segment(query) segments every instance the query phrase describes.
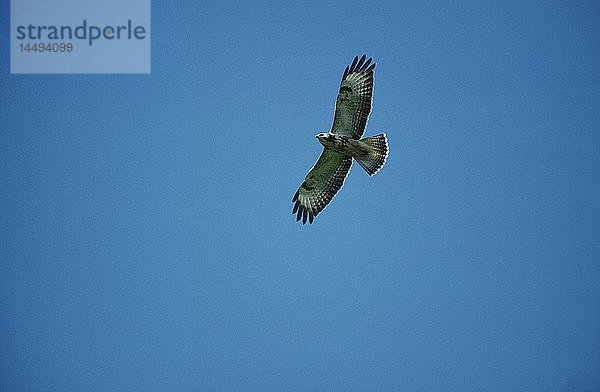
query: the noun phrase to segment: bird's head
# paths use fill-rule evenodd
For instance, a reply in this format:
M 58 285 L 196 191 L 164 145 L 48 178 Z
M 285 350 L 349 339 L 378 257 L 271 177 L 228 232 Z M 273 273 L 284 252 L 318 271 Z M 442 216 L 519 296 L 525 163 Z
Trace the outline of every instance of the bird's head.
M 330 133 L 320 133 L 315 136 L 319 141 L 320 141 L 322 145 L 327 146 L 327 143 L 330 141 L 331 135 Z

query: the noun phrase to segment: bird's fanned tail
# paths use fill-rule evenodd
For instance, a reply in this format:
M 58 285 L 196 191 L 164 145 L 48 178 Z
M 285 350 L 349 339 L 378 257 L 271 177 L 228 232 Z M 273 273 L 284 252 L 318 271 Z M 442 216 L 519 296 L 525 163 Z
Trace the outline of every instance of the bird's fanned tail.
M 367 158 L 361 159 L 355 159 L 365 170 L 370 176 L 376 174 L 384 165 L 388 156 L 389 150 L 386 133 L 381 134 L 363 139 L 359 142 L 366 144 L 371 148 Z

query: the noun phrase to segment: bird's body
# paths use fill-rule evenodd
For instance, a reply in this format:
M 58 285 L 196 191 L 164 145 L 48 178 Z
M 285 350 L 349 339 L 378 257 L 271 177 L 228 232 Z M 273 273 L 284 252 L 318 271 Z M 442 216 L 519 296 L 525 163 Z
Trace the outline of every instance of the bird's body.
M 336 102 L 335 114 L 331 132 L 315 135 L 324 148 L 318 160 L 309 172 L 291 201 L 295 203 L 292 214 L 297 214 L 297 222 L 302 218 L 303 224 L 308 220 L 311 224 L 315 216 L 323 210 L 343 185 L 354 159 L 371 175 L 376 173 L 384 166 L 389 150 L 385 133 L 363 139 L 362 137 L 371 108 L 374 62 L 370 67 L 371 59 L 365 61 L 365 54 L 359 60 L 356 56 L 351 66 L 347 67 L 343 75 L 339 93 Z
M 332 133 L 323 133 L 316 136 L 323 146 L 330 149 L 335 152 L 343 155 L 353 157 L 357 159 L 364 157 L 368 154 L 369 150 L 367 145 L 358 140 L 353 139 L 347 136 L 336 135 Z

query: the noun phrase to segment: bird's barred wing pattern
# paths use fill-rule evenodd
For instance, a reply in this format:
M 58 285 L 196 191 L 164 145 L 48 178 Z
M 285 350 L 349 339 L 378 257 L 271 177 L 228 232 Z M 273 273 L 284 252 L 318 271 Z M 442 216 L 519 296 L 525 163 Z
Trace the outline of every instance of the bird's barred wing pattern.
M 335 114 L 331 132 L 336 134 L 350 137 L 354 139 L 359 139 L 363 135 L 368 118 L 371 110 L 373 89 L 373 70 L 376 64 L 370 64 L 373 58 L 369 58 L 365 63 L 365 54 L 359 59 L 356 55 L 351 65 L 346 67 L 343 75 L 339 92 L 336 102 Z
M 292 214 L 297 214 L 296 222 L 302 219 L 304 225 L 308 219 L 311 224 L 314 218 L 325 208 L 341 188 L 352 164 L 352 158 L 335 152 L 328 148 L 325 148 L 318 160 L 308 174 L 291 201 L 295 203 Z

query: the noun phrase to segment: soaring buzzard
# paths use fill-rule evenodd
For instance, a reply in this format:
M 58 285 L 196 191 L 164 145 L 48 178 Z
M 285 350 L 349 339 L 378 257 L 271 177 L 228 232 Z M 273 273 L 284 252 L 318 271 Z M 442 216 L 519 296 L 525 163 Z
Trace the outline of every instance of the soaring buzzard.
M 327 133 L 320 133 L 315 136 L 324 147 L 323 152 L 295 194 L 292 200 L 294 204 L 292 214 L 297 214 L 296 222 L 302 218 L 303 225 L 308 219 L 311 224 L 314 218 L 325 208 L 341 188 L 355 158 L 370 176 L 375 174 L 384 166 L 389 150 L 385 133 L 370 137 L 361 140 L 371 109 L 373 86 L 373 71 L 375 63 L 371 64 L 372 57 L 365 62 L 366 55 L 359 59 L 357 55 L 350 66 L 345 69 L 335 107 L 335 114 L 331 131 Z

